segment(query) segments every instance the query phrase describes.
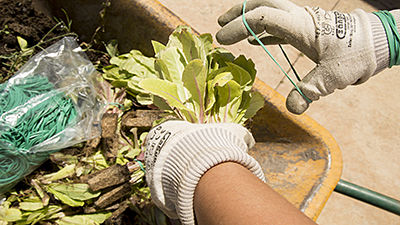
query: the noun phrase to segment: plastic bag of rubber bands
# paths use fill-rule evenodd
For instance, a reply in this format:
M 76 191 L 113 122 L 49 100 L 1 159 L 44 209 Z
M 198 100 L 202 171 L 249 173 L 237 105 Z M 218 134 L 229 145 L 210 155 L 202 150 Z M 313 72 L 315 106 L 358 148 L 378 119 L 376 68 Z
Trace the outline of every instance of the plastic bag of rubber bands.
M 65 148 L 96 137 L 100 135 L 100 120 L 102 115 L 104 104 L 98 100 L 95 88 L 95 82 L 96 70 L 77 43 L 72 37 L 66 37 L 34 56 L 11 78 L 7 82 L 0 84 L 0 194 L 9 190 L 19 181 L 48 159 L 50 154 Z

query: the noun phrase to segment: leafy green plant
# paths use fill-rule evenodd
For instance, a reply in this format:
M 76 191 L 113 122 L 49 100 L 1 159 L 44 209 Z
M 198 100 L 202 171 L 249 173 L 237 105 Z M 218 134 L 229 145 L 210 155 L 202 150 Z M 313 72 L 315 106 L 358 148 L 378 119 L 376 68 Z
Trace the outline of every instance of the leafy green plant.
M 195 123 L 228 122 L 243 123 L 254 115 L 264 104 L 264 99 L 262 95 L 251 90 L 256 76 L 255 66 L 253 62 L 242 55 L 236 58 L 229 52 L 221 48 L 214 48 L 212 44 L 213 40 L 210 34 L 195 35 L 188 27 L 180 26 L 170 35 L 168 43 L 164 45 L 156 41 L 152 42 L 155 54 L 155 58 L 143 56 L 139 51 L 135 50 L 123 55 L 111 57 L 111 66 L 104 68 L 104 77 L 111 82 L 114 86 L 126 88 L 131 95 L 135 96 L 138 102 L 145 105 L 153 104 L 166 112 L 174 114 L 180 118 Z

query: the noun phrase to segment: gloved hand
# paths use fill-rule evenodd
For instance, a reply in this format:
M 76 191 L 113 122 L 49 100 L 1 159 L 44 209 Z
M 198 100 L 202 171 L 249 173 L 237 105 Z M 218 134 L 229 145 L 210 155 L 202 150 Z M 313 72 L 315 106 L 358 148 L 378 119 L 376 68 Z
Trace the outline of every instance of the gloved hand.
M 240 125 L 231 123 L 217 124 L 193 124 L 183 121 L 168 121 L 151 129 L 145 140 L 145 149 L 146 181 L 150 188 L 153 202 L 169 217 L 174 219 L 179 218 L 182 224 L 195 224 L 194 216 L 193 203 L 195 189 L 201 177 L 207 170 L 216 165 L 223 162 L 230 161 L 236 162 L 246 167 L 258 177 L 265 182 L 265 178 L 262 169 L 257 161 L 247 154 L 247 150 L 255 144 L 254 140 L 250 132 L 245 128 Z
M 300 7 L 287 0 L 254 0 L 247 3 L 245 16 L 249 25 L 257 35 L 261 33 L 261 41 L 265 44 L 290 44 L 303 53 L 317 64 L 315 68 L 298 83 L 300 90 L 310 99 L 314 101 L 331 93 L 336 89 L 342 89 L 350 85 L 362 83 L 389 65 L 389 55 L 388 44 L 385 31 L 381 22 L 377 16 L 358 9 L 350 13 L 343 13 L 335 11 L 325 11 L 320 8 Z M 250 36 L 250 34 L 243 24 L 241 16 L 242 12 L 242 3 L 232 8 L 218 19 L 219 24 L 223 26 L 216 36 L 219 43 L 224 44 L 232 44 Z M 297 90 L 293 89 L 288 96 L 286 103 L 288 110 L 297 114 L 301 114 L 309 107 L 309 103 L 300 94 Z M 390 11 L 397 22 L 398 31 L 400 24 L 400 10 Z M 249 37 L 249 42 L 254 43 L 254 38 Z

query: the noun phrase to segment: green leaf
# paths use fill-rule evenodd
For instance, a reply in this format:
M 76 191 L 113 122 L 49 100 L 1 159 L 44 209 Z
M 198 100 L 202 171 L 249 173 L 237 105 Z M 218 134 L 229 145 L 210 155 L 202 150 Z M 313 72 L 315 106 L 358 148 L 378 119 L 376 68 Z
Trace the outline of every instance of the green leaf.
M 229 63 L 227 63 L 229 70 L 233 76 L 233 80 L 234 80 L 246 91 L 250 90 L 251 89 L 251 85 L 248 85 L 252 82 L 250 74 L 245 70 L 241 67 L 235 64 L 227 62 Z
M 112 57 L 114 57 L 118 55 L 119 54 L 118 49 L 118 41 L 116 40 L 110 40 L 107 45 L 105 45 L 106 50 L 108 54 Z
M 206 56 L 211 52 L 212 52 L 213 46 L 213 39 L 211 34 L 207 33 L 205 34 L 201 34 L 199 37 L 199 38 L 201 42 L 201 46 L 200 44 L 201 50 L 203 55 Z M 206 57 L 201 57 L 202 60 L 206 60 Z
M 28 50 L 28 45 L 27 41 L 23 38 L 19 36 L 17 36 L 17 39 L 19 46 L 20 47 L 22 51 L 24 51 Z
M 152 40 L 151 42 L 154 50 L 155 54 L 157 54 L 161 51 L 162 51 L 167 47 L 161 43 L 157 41 Z
M 248 107 L 244 116 L 245 119 L 248 119 L 254 116 L 257 112 L 259 110 L 264 107 L 265 101 L 264 96 L 262 95 L 258 92 L 252 92 L 251 95 L 251 99 Z
M 54 181 L 65 178 L 70 177 L 75 174 L 75 164 L 69 164 L 71 165 L 66 165 L 65 167 L 58 171 L 54 173 L 44 175 L 43 178 L 47 181 L 52 182 L 50 181 Z
M 226 71 L 224 70 L 219 70 L 217 71 L 221 71 L 218 75 L 216 75 L 214 79 L 208 81 L 207 84 L 207 93 L 206 108 L 206 112 L 210 111 L 214 105 L 216 101 L 215 90 L 215 86 L 221 86 L 225 85 L 228 81 L 232 80 L 233 78 L 232 74 L 229 72 L 222 72 L 223 71 Z
M 192 97 L 192 102 L 193 100 L 197 104 L 199 115 L 198 115 L 200 123 L 204 123 L 204 117 L 205 109 L 204 102 L 206 86 L 206 79 L 207 73 L 206 69 L 203 64 L 203 62 L 199 59 L 195 59 L 188 64 L 185 68 L 183 74 L 182 79 L 184 86 L 190 93 Z
M 178 88 L 177 84 L 171 82 L 166 80 L 157 79 L 149 78 L 150 79 L 145 79 L 141 81 L 139 85 L 144 89 L 148 91 L 153 94 L 165 99 L 169 106 L 177 109 L 181 112 L 183 117 L 190 121 L 195 122 L 196 118 L 194 112 L 186 106 L 180 97 L 178 93 Z
M 22 219 L 22 214 L 20 210 L 15 208 L 10 208 L 3 203 L 4 204 L 0 205 L 0 221 L 12 222 L 17 221 L 21 219 Z
M 78 201 L 71 198 L 69 196 L 55 190 L 48 186 L 47 191 L 53 194 L 55 198 L 59 200 L 63 203 L 72 207 L 77 207 L 85 205 L 83 201 Z
M 36 197 L 32 198 L 26 199 L 24 199 L 24 201 L 19 203 L 19 207 L 21 210 L 30 211 L 35 211 L 43 208 L 44 206 L 40 198 Z
M 252 82 L 250 82 L 250 84 L 251 86 L 254 82 L 256 75 L 256 71 L 254 62 L 250 59 L 247 60 L 243 55 L 241 55 L 233 61 L 233 63 L 239 66 L 249 73 L 249 74 L 251 78 Z
M 222 86 L 217 86 L 217 96 L 218 96 L 217 100 L 218 108 L 219 122 L 233 122 L 236 117 L 241 101 L 241 96 L 242 92 L 241 87 L 238 83 L 232 80 L 231 80 L 227 82 Z
M 68 196 L 70 198 L 76 200 L 83 201 L 98 197 L 101 193 L 102 192 L 92 192 L 89 188 L 89 184 L 79 183 L 68 184 L 64 183 L 51 183 L 53 184 L 49 184 L 49 187 L 54 190 L 58 192 Z
M 108 213 L 104 213 L 88 214 L 82 215 L 66 216 L 56 221 L 59 225 L 97 225 L 102 223 L 113 214 L 109 212 Z
M 158 63 L 160 66 L 161 70 L 163 73 L 163 77 L 172 82 L 181 82 L 182 74 L 184 70 L 186 64 L 185 59 L 183 55 L 180 50 L 176 47 L 171 47 L 166 49 L 158 54 L 158 59 L 162 60 L 162 64 Z M 163 71 L 165 70 L 166 68 L 168 72 Z

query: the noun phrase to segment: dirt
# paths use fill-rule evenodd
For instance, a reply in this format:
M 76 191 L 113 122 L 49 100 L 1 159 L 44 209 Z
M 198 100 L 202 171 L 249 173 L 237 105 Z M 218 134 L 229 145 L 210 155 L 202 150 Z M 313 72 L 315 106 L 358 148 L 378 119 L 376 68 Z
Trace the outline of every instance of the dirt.
M 69 31 L 65 25 L 57 25 L 57 21 L 34 9 L 32 4 L 32 0 L 0 0 L 0 83 L 4 82 L 15 73 L 28 57 L 24 59 L 18 59 L 22 61 L 15 64 L 15 54 L 21 51 L 20 47 L 17 40 L 18 36 L 26 40 L 28 47 L 32 47 L 42 40 L 44 44 L 40 44 L 40 48 L 34 48 L 33 54 L 35 54 L 59 40 L 64 35 L 70 34 L 75 35 Z M 107 65 L 109 60 L 108 56 L 96 50 L 90 49 L 86 53 L 89 59 L 96 65 Z M 84 48 L 90 44 L 80 43 Z

